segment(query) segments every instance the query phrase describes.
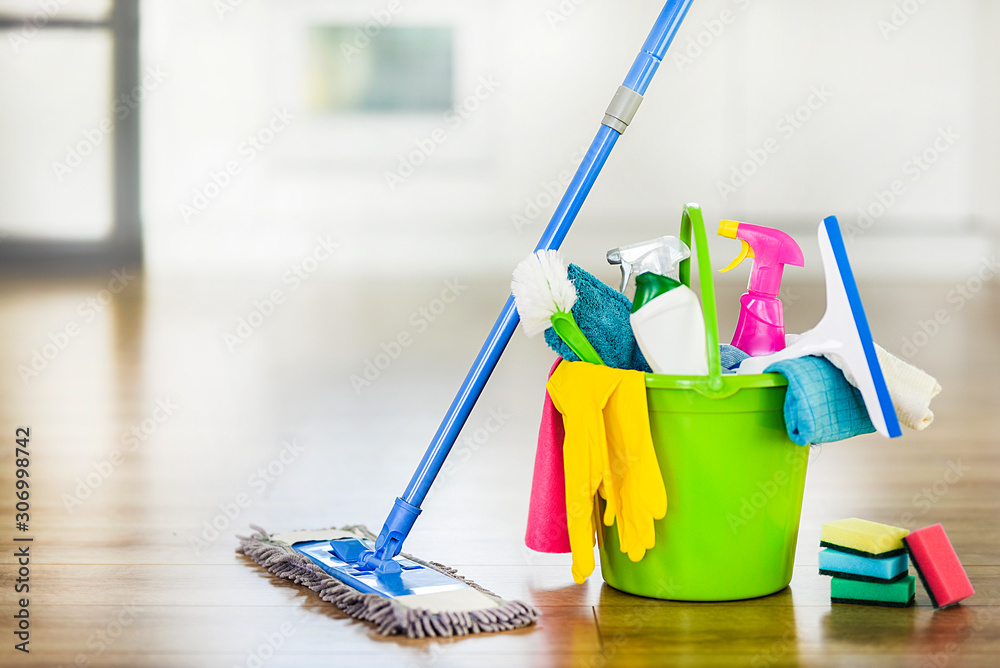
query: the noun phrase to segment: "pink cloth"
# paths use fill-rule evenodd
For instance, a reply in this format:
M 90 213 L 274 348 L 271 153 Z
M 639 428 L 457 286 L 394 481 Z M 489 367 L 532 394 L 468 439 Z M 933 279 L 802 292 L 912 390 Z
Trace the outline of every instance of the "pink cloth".
M 565 433 L 562 416 L 555 407 L 546 390 L 536 453 L 525 543 L 531 550 L 547 553 L 571 553 L 567 518 L 563 450 Z M 552 366 L 549 377 L 553 374 L 563 359 L 559 358 Z

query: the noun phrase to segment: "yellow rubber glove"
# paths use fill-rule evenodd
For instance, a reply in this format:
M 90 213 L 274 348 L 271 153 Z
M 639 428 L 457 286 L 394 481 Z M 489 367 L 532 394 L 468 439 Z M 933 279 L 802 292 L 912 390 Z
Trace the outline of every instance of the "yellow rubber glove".
M 573 556 L 572 572 L 576 583 L 582 583 L 595 567 L 593 555 L 596 510 L 593 497 L 599 493 L 606 501 L 603 521 L 606 527 L 616 523 L 621 551 L 633 561 L 639 561 L 655 544 L 655 521 L 666 515 L 667 498 L 650 431 L 644 376 L 641 372 L 615 369 L 580 362 L 568 363 L 563 362 L 549 380 L 548 390 L 555 406 L 563 416 L 566 435 L 563 448 L 570 544 Z
M 655 544 L 655 521 L 666 517 L 667 497 L 650 430 L 644 373 L 627 372 L 604 408 L 604 414 L 613 485 L 620 492 L 619 511 L 616 518 L 621 552 L 628 554 L 631 561 L 638 563 Z
M 563 362 L 548 380 L 547 389 L 555 407 L 562 414 L 565 430 L 565 438 L 563 448 L 568 530 L 573 559 L 572 572 L 575 582 L 581 585 L 594 569 L 593 551 L 595 536 L 593 518 L 595 514 L 594 496 L 606 482 L 608 508 L 606 519 L 613 519 L 618 513 L 618 494 L 608 489 L 614 482 L 610 470 L 604 418 L 604 407 L 622 379 L 620 371 L 608 367 L 581 362 Z

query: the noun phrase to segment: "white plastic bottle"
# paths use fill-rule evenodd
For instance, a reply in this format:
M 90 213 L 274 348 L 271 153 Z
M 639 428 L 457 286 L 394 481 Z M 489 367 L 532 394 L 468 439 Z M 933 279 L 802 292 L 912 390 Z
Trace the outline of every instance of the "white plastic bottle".
M 630 318 L 633 331 L 638 344 L 654 373 L 687 376 L 708 376 L 704 319 L 698 298 L 690 288 L 666 277 L 648 272 L 635 278 L 637 286 L 635 308 Z

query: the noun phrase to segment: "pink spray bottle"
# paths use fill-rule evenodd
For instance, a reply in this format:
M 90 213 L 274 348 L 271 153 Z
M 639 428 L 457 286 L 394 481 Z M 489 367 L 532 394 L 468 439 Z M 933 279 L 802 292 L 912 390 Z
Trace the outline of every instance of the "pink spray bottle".
M 778 298 L 783 270 L 786 264 L 799 267 L 804 266 L 804 259 L 800 248 L 790 236 L 780 230 L 733 221 L 721 221 L 718 234 L 726 238 L 739 239 L 743 242 L 742 252 L 722 272 L 728 272 L 749 257 L 754 259 L 754 265 L 750 276 L 748 292 L 741 297 L 741 310 L 732 345 L 753 357 L 771 354 L 785 349 L 785 336 L 782 304 Z

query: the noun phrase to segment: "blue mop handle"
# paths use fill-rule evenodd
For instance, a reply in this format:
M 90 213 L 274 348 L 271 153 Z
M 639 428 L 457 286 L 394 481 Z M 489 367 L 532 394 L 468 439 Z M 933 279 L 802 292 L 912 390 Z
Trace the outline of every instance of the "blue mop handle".
M 420 507 L 520 321 L 512 295 L 508 300 L 402 496 L 398 498 L 379 536 L 376 546 L 378 560 L 390 559 L 398 553 L 420 511 Z M 630 113 L 626 112 L 627 120 L 616 120 L 607 116 L 542 236 L 535 250 L 559 249 L 616 143 L 638 105 L 634 95 L 624 92 L 625 106 L 630 96 L 635 104 Z M 623 87 L 641 96 L 647 89 L 693 0 L 668 0 L 626 78 Z

